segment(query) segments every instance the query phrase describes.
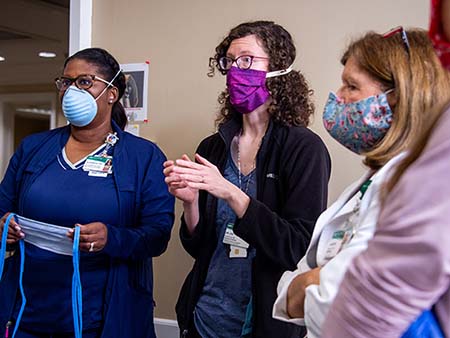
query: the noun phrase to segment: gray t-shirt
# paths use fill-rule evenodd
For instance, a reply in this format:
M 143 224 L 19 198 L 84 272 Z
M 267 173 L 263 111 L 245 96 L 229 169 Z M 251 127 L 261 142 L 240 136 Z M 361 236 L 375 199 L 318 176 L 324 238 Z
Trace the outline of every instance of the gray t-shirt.
M 240 337 L 251 295 L 252 277 L 251 279 L 252 261 L 255 255 L 255 249 L 250 246 L 247 250 L 247 258 L 229 258 L 230 246 L 222 242 L 228 223 L 235 223 L 236 215 L 227 203 L 219 198 L 216 218 L 218 243 L 210 263 L 208 272 L 203 289 L 195 309 L 194 318 L 197 331 L 204 338 L 236 338 Z M 256 197 L 256 169 L 246 176 L 241 176 L 241 189 L 252 197 Z M 229 155 L 224 173 L 224 178 L 239 187 L 239 171 Z

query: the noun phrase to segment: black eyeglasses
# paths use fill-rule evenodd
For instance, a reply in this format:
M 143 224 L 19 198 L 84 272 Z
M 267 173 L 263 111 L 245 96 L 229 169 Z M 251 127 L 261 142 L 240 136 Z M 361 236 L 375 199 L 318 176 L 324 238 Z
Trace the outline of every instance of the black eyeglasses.
M 231 69 L 233 63 L 237 63 L 236 64 L 239 69 L 245 70 L 249 69 L 252 65 L 254 59 L 269 59 L 268 57 L 264 57 L 248 55 L 242 55 L 234 59 L 230 57 L 227 56 L 223 56 L 218 59 L 219 68 L 223 71 L 227 71 Z
M 397 26 L 399 27 L 396 27 L 383 34 L 382 35 L 383 38 L 388 38 L 400 32 L 402 41 L 408 55 L 409 57 L 410 53 L 410 46 L 406 31 L 405 30 L 402 26 Z
M 94 83 L 94 81 L 98 80 L 108 85 L 111 85 L 111 83 L 95 75 L 84 74 L 75 78 L 71 78 L 62 76 L 55 79 L 55 85 L 59 91 L 64 91 L 70 87 L 74 83 L 80 89 L 86 90 L 92 87 Z

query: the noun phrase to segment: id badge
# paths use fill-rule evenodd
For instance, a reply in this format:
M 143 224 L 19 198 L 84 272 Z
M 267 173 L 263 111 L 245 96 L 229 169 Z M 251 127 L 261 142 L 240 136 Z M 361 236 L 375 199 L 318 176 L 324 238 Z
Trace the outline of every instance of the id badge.
M 223 239 L 223 243 L 232 246 L 239 247 L 245 249 L 249 248 L 249 244 L 234 233 L 233 228 L 234 224 L 230 223 L 229 223 L 225 232 Z
M 104 174 L 108 174 L 112 173 L 112 156 L 88 156 L 83 166 L 83 170 L 86 171 L 100 173 Z M 100 175 L 98 176 L 102 176 L 104 175 Z
M 332 238 L 328 244 L 325 254 L 325 258 L 327 261 L 332 259 L 333 258 L 338 254 L 342 247 L 346 238 L 346 231 L 342 230 L 339 230 L 334 232 Z
M 248 249 L 240 247 L 231 245 L 230 246 L 229 258 L 246 258 L 247 256 L 247 250 Z

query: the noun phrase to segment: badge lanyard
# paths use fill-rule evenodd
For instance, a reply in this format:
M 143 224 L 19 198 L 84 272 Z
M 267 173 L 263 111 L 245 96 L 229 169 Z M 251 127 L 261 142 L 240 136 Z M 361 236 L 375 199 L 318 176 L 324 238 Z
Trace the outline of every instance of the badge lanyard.
M 116 144 L 119 139 L 116 134 L 109 133 L 104 141 L 106 145 L 102 152 L 98 155 L 88 156 L 83 166 L 83 170 L 89 172 L 89 176 L 103 177 L 107 177 L 108 174 L 112 174 L 112 161 L 113 157 L 108 155 L 108 151 Z
M 363 184 L 359 190 L 361 194 L 357 200 L 355 205 L 351 213 L 341 229 L 337 230 L 333 233 L 332 237 L 328 244 L 325 255 L 325 260 L 328 261 L 335 257 L 343 248 L 344 246 L 348 244 L 355 235 L 358 229 L 358 224 L 361 201 L 364 195 L 372 181 L 370 179 L 363 183 Z

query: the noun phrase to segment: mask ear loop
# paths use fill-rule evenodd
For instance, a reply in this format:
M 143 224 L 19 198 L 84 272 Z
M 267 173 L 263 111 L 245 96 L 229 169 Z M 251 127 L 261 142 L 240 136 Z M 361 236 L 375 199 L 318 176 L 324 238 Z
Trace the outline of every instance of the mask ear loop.
M 95 101 L 97 101 L 105 92 L 110 86 L 114 86 L 112 84 L 113 82 L 116 78 L 122 71 L 122 69 L 119 69 L 119 70 L 110 82 L 108 82 L 106 87 L 104 89 L 97 97 L 96 99 L 95 97 Z
M 280 76 L 285 75 L 289 73 L 293 70 L 293 65 L 290 65 L 288 68 L 276 71 L 274 71 L 266 73 L 266 78 L 268 78 Z

